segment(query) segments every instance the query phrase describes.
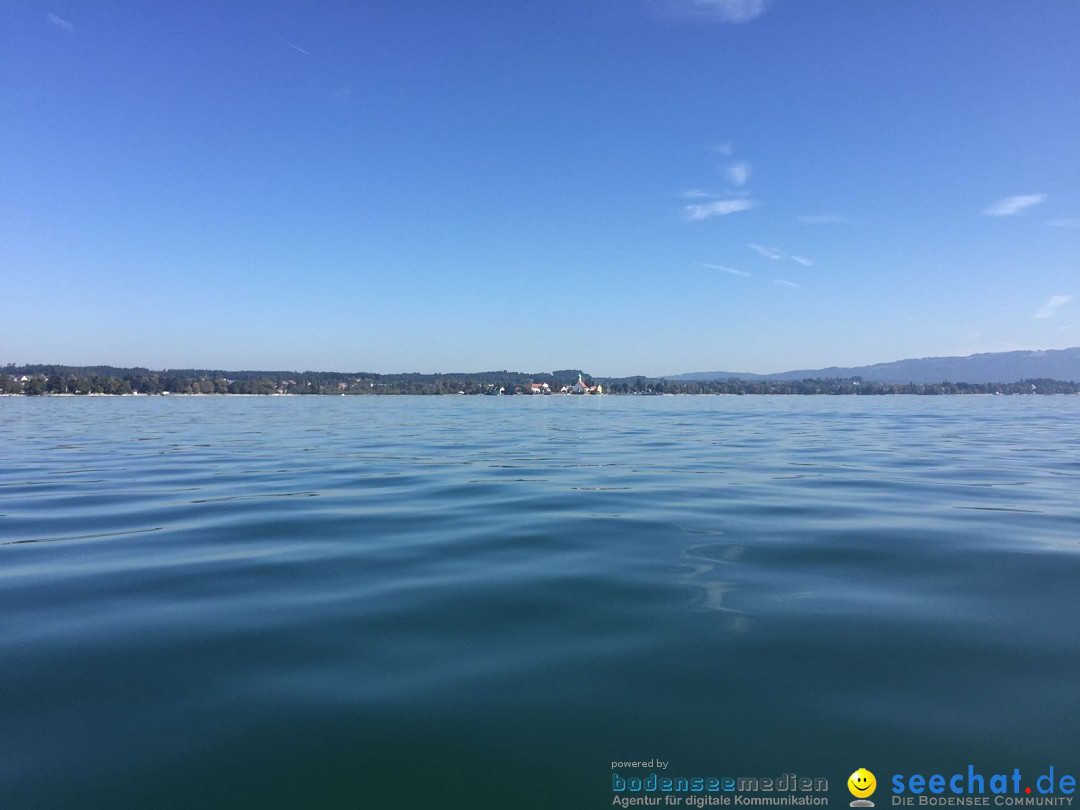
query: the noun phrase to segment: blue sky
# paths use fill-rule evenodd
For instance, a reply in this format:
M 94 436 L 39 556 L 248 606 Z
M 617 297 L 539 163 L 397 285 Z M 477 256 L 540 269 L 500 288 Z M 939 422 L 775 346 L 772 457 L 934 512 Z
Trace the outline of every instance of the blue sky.
M 574 367 L 605 375 L 721 370 L 764 372 L 925 356 L 1080 345 L 1080 5 L 1074 0 L 641 0 L 277 2 L 15 1 L 0 19 L 0 275 L 6 300 L 0 324 L 0 362 L 433 372 Z

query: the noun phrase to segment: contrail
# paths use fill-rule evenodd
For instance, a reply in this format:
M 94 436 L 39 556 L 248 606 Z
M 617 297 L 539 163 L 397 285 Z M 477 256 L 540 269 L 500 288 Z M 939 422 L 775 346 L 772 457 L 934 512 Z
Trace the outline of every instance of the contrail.
M 302 48 L 291 42 L 279 36 L 279 40 L 285 44 L 306 55 L 310 55 L 310 53 Z

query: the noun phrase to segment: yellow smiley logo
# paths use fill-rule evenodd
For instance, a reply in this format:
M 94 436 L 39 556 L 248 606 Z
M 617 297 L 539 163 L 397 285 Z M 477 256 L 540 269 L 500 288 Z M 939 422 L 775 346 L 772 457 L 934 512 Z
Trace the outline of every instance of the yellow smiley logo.
M 849 776 L 847 784 L 852 795 L 858 798 L 866 798 L 873 794 L 876 788 L 876 779 L 873 773 L 864 768 L 860 768 Z

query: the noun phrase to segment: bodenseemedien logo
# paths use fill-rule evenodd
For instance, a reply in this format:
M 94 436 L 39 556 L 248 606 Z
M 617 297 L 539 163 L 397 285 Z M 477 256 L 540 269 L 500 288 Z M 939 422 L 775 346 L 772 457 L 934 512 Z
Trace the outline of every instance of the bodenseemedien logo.
M 820 777 L 803 777 L 791 772 L 770 777 L 694 776 L 682 776 L 666 771 L 669 763 L 658 760 L 647 762 L 612 762 L 611 787 L 614 794 L 611 805 L 626 808 L 634 806 L 652 806 L 705 808 L 710 807 L 797 807 L 824 807 L 828 805 L 828 780 Z M 648 769 L 644 775 L 632 775 L 625 769 L 638 768 L 650 769 L 654 767 L 665 770 L 663 775 Z
M 855 798 L 849 805 L 854 808 L 863 807 L 875 807 L 874 803 L 867 799 L 876 791 L 877 783 L 874 774 L 868 770 L 861 767 L 852 773 L 847 782 L 849 791 Z

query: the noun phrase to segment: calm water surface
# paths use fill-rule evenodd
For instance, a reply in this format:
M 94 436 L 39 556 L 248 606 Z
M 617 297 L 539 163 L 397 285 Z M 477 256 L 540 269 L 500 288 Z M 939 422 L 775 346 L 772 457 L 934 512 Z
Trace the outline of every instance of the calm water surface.
M 845 777 L 861 765 L 879 774 L 1009 770 L 1080 773 L 1080 397 L 96 398 L 0 399 L 0 807 L 421 807 L 610 808 L 612 760 L 662 758 L 676 775 L 810 775 L 830 778 L 830 805 L 846 808 Z

